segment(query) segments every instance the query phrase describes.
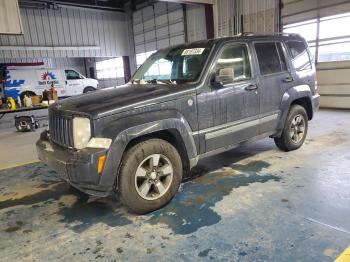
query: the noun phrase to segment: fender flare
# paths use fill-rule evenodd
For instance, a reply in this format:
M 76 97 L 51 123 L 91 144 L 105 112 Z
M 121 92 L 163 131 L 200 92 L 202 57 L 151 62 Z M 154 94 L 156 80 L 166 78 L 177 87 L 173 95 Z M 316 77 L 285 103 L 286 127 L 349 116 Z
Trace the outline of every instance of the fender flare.
M 292 103 L 296 100 L 302 98 L 308 98 L 311 103 L 312 99 L 312 93 L 310 87 L 307 85 L 300 85 L 289 88 L 284 94 L 283 94 L 280 107 L 281 113 L 280 119 L 278 123 L 276 135 L 275 136 L 279 137 L 281 134 L 283 130 L 288 114 L 290 108 Z
M 122 158 L 127 146 L 131 141 L 135 139 L 155 132 L 162 131 L 176 130 L 181 137 L 183 143 L 186 148 L 188 158 L 191 159 L 197 157 L 197 151 L 195 142 L 192 135 L 192 131 L 187 121 L 183 118 L 169 118 L 156 121 L 146 123 L 128 128 L 119 133 L 117 137 L 114 140 L 108 152 L 106 159 L 105 165 L 99 184 L 107 186 L 112 186 L 114 187 L 117 183 L 117 179 Z

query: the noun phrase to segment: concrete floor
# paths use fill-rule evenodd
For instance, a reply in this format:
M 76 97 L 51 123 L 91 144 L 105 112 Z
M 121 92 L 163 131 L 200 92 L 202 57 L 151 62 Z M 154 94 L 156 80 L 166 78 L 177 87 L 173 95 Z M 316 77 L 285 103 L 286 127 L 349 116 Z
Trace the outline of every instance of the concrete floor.
M 71 260 L 86 261 L 92 260 L 109 261 L 127 260 L 190 261 L 196 260 L 235 261 L 333 261 L 350 243 L 350 112 L 322 110 L 318 113 L 315 119 L 311 122 L 307 141 L 300 150 L 286 153 L 277 150 L 272 140 L 268 139 L 204 160 L 192 174 L 195 178 L 186 182 L 171 203 L 163 209 L 144 216 L 130 215 L 115 198 L 101 199 L 87 196 L 71 189 L 57 178 L 55 173 L 40 163 L 36 163 L 0 171 L 0 261 L 30 261 Z

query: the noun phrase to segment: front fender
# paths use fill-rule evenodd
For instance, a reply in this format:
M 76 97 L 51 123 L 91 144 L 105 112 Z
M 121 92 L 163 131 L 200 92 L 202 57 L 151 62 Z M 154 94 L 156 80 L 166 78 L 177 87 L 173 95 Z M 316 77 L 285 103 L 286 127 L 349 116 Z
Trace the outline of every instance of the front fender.
M 106 160 L 104 169 L 100 181 L 100 185 L 110 186 L 114 186 L 122 158 L 122 157 L 129 142 L 136 138 L 149 134 L 160 131 L 167 130 L 176 130 L 180 134 L 182 141 L 186 148 L 187 154 L 190 159 L 197 157 L 197 151 L 196 146 L 194 140 L 192 136 L 192 131 L 188 123 L 185 119 L 181 117 L 182 118 L 172 118 L 164 119 L 157 121 L 146 123 L 128 128 L 119 133 L 112 144 L 108 152 Z
M 282 113 L 281 112 L 280 120 L 277 127 L 277 132 L 276 136 L 280 136 L 283 130 L 285 122 L 287 118 L 288 113 L 292 103 L 296 100 L 302 98 L 309 98 L 311 103 L 312 96 L 312 92 L 309 86 L 307 85 L 299 85 L 290 88 L 283 94 L 280 109 Z

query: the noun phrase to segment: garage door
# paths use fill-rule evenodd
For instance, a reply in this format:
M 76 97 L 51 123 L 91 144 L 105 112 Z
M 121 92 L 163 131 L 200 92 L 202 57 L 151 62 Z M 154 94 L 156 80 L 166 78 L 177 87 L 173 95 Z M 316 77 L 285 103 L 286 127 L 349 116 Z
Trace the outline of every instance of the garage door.
M 137 67 L 154 51 L 169 46 L 180 44 L 185 42 L 184 10 L 181 4 L 161 2 L 158 2 L 153 5 L 151 5 L 136 11 L 133 14 L 133 32 L 135 47 Z
M 350 60 L 350 2 L 341 0 L 325 1 L 327 0 L 310 0 L 306 1 L 284 0 L 282 12 L 283 31 L 289 33 L 299 33 L 308 41 L 311 52 L 317 64 L 317 74 L 319 90 L 321 97 L 321 107 L 344 108 L 350 108 L 350 77 Z

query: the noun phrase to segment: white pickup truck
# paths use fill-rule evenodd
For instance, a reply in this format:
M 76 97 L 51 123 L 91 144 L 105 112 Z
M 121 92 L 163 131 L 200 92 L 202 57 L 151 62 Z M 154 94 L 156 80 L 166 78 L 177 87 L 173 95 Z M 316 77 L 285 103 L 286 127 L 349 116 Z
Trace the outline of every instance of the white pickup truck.
M 85 77 L 74 69 L 7 69 L 4 71 L 3 82 L 4 93 L 5 97 L 11 97 L 17 100 L 19 96 L 22 100 L 25 95 L 31 96 L 34 95 L 42 95 L 43 91 L 48 89 L 53 86 L 57 91 L 57 95 L 59 98 L 77 95 L 98 89 L 98 82 L 97 80 Z

